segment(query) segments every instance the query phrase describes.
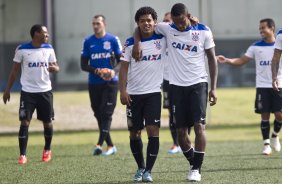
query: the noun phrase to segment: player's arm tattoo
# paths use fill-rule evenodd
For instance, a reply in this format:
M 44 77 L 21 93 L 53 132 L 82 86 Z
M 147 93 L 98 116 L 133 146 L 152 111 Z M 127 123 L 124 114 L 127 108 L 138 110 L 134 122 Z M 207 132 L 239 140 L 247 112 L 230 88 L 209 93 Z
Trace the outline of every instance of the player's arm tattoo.
M 216 58 L 215 53 L 215 49 L 214 47 L 206 50 L 205 50 L 208 60 L 209 69 L 211 85 L 209 86 L 211 86 L 211 90 L 215 90 L 216 89 L 218 73 L 218 67 Z
M 272 78 L 273 80 L 277 78 L 277 74 L 278 72 L 280 59 L 282 51 L 282 50 L 276 49 L 275 48 L 274 53 L 271 64 L 272 76 Z

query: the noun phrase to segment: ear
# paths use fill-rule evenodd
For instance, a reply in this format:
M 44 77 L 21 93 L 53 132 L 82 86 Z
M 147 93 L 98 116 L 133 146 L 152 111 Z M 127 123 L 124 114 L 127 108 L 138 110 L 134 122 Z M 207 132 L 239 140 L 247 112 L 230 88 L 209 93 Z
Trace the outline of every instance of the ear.
M 190 13 L 187 13 L 187 16 L 190 20 L 191 14 Z

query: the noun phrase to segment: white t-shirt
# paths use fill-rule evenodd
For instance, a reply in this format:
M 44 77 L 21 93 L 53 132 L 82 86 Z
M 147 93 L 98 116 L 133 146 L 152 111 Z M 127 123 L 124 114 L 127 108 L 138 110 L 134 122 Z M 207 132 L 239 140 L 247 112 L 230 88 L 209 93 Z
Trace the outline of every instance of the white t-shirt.
M 140 61 L 136 62 L 132 56 L 132 48 L 134 43 L 134 39 L 132 37 L 126 40 L 126 41 L 121 58 L 121 61 L 129 62 L 128 74 L 127 81 L 127 90 L 128 94 L 135 95 L 152 93 L 161 91 L 161 85 L 163 81 L 163 76 L 164 64 L 162 59 L 165 54 L 166 46 L 165 38 L 160 35 L 155 34 L 151 37 L 146 39 L 141 39 L 142 53 L 142 57 Z
M 245 56 L 246 56 L 255 60 L 256 64 L 256 88 L 272 88 L 272 77 L 271 64 L 271 60 L 273 56 L 274 50 L 274 42 L 272 43 L 267 43 L 264 41 L 258 41 L 251 45 L 247 50 L 245 54 Z M 278 77 L 279 81 L 280 84 L 281 82 L 281 77 Z M 281 72 L 279 72 L 278 76 L 281 76 Z M 279 70 L 281 70 L 281 66 L 279 66 Z
M 277 49 L 282 50 L 282 29 L 280 29 L 277 34 L 276 39 L 275 46 L 273 46 Z
M 164 65 L 164 72 L 163 76 L 164 80 L 170 81 L 169 80 L 169 61 L 170 63 L 169 59 L 170 60 L 168 55 L 168 51 L 166 49 L 166 53 L 162 59 L 163 59 Z
M 202 24 L 197 24 L 193 26 L 188 27 L 184 32 L 178 31 L 177 27 L 174 24 L 160 23 L 157 24 L 155 29 L 156 33 L 164 35 L 166 38 L 168 48 L 169 58 L 169 80 L 170 84 L 181 86 L 190 86 L 202 82 L 208 82 L 208 76 L 205 65 L 205 50 L 211 48 L 215 46 L 213 38 L 212 33 L 209 28 Z
M 43 44 L 37 48 L 32 46 L 31 42 L 29 43 L 20 45 L 17 47 L 13 61 L 21 64 L 21 76 L 20 81 L 22 86 L 22 90 L 26 92 L 36 93 L 37 92 L 44 92 L 52 90 L 49 74 L 47 70 L 49 62 L 55 62 L 57 61 L 54 50 L 50 44 Z

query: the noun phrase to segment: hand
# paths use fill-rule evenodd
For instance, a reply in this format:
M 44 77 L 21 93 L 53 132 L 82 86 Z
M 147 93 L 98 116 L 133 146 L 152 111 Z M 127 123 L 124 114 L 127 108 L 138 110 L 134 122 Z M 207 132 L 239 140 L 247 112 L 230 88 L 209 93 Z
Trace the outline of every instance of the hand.
M 190 16 L 189 19 L 192 25 L 198 24 L 199 23 L 199 19 L 196 17 Z
M 6 90 L 3 95 L 3 101 L 5 105 L 7 102 L 8 101 L 10 101 L 10 92 L 6 92 Z
M 226 57 L 222 55 L 218 55 L 217 57 L 216 55 L 216 58 L 218 62 L 223 64 L 226 63 L 227 63 Z
M 57 72 L 59 70 L 58 66 L 54 63 L 48 63 L 48 67 L 47 70 L 51 73 Z
M 217 103 L 217 99 L 216 95 L 215 90 L 210 90 L 209 94 L 209 98 L 210 106 L 212 106 L 216 104 Z
M 121 92 L 120 95 L 120 100 L 123 105 L 127 105 L 130 106 L 130 104 L 132 101 L 129 94 L 126 92 Z
M 136 61 L 140 61 L 140 60 L 142 56 L 142 50 L 140 42 L 136 43 L 134 43 L 132 51 L 132 56 Z
M 279 84 L 277 78 L 275 79 L 273 79 L 272 85 L 274 90 L 277 91 L 279 91 Z
M 107 68 L 102 68 L 100 69 L 99 69 L 97 73 L 103 80 L 110 81 L 115 75 L 115 74 L 114 70 Z

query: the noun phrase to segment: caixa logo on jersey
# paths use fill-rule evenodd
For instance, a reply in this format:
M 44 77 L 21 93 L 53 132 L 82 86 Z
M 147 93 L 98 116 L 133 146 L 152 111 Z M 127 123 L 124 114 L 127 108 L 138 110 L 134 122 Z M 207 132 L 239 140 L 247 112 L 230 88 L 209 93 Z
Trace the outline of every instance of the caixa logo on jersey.
M 141 62 L 142 61 L 154 61 L 162 59 L 161 58 L 161 54 L 151 54 L 153 55 L 148 55 L 142 56 Z
M 154 42 L 156 49 L 160 50 L 162 48 L 161 45 L 160 41 L 154 41 Z
M 271 65 L 271 61 L 267 61 L 263 60 L 264 61 L 260 61 L 259 64 L 262 66 L 266 66 Z
M 197 46 L 190 45 L 174 42 L 173 41 L 172 46 L 177 49 L 190 51 L 193 52 L 197 52 Z
M 33 67 L 48 67 L 47 63 L 45 62 L 29 62 L 28 65 L 28 67 L 32 68 Z
M 196 42 L 199 40 L 199 32 L 192 32 L 192 40 Z

